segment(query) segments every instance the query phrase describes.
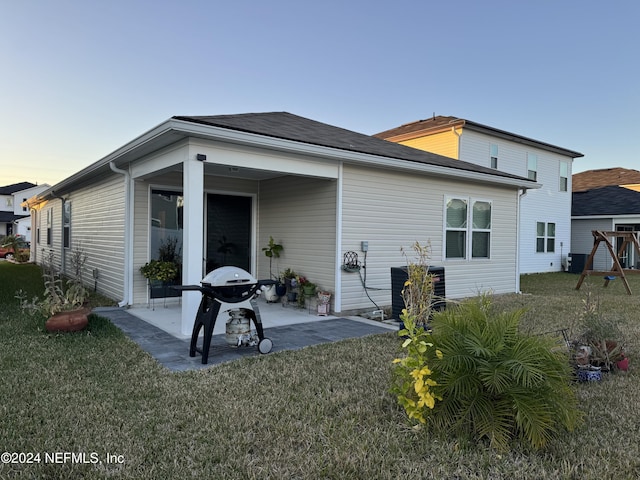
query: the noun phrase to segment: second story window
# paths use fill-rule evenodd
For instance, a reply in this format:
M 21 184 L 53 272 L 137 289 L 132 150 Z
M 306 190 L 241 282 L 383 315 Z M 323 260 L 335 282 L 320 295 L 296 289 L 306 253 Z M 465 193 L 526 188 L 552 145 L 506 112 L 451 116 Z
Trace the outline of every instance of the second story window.
M 530 180 L 537 181 L 537 155 L 527 153 L 527 165 L 528 175 L 527 175 Z
M 490 167 L 494 169 L 498 169 L 498 145 L 494 144 L 491 144 L 490 149 Z
M 568 190 L 568 163 L 566 162 L 560 162 L 560 183 L 559 188 L 561 192 L 567 192 Z

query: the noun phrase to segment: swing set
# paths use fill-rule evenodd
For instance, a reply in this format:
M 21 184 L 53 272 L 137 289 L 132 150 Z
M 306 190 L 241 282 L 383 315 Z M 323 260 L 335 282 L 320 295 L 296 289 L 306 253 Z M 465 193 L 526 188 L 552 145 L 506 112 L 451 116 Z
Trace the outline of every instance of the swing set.
M 640 274 L 640 269 L 622 268 L 619 259 L 624 253 L 629 245 L 633 245 L 638 258 L 640 258 L 640 245 L 635 232 L 623 231 L 603 231 L 595 230 L 591 232 L 594 237 L 594 246 L 589 256 L 586 261 L 585 265 L 575 290 L 579 290 L 584 280 L 587 275 L 603 276 L 605 280 L 604 287 L 608 286 L 609 282 L 619 276 L 623 283 L 628 294 L 631 295 L 631 291 L 625 273 L 632 274 Z M 593 266 L 593 259 L 601 243 L 604 243 L 613 261 L 612 269 L 608 271 L 598 271 L 589 269 Z M 620 238 L 623 239 L 616 255 L 611 238 Z

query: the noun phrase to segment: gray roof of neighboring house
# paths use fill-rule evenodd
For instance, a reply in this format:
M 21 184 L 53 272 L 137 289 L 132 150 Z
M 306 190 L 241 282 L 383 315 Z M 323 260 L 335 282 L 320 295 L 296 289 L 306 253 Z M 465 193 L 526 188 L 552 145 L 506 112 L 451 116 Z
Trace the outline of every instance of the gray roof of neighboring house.
M 12 212 L 4 211 L 0 211 L 0 223 L 11 223 L 16 220 L 23 218 L 24 218 L 28 215 L 17 215 Z
M 605 186 L 605 187 L 572 193 L 572 216 L 610 216 L 635 214 L 640 215 L 640 192 L 619 186 Z
M 495 137 L 519 143 L 536 147 L 573 158 L 583 157 L 583 154 L 578 152 L 502 130 L 465 119 L 452 116 L 432 116 L 434 117 L 408 123 L 373 135 L 379 138 L 389 139 L 392 141 L 399 141 L 406 140 L 440 132 L 456 127 L 464 128 L 475 131 Z
M 524 178 L 459 160 L 412 148 L 377 138 L 295 115 L 287 112 L 267 112 L 265 113 L 254 113 L 208 116 L 173 116 L 174 119 L 246 132 L 321 146 L 427 164 L 515 179 Z
M 0 187 L 0 195 L 11 195 L 17 192 L 31 188 L 36 186 L 35 184 L 28 182 L 21 182 L 14 184 Z

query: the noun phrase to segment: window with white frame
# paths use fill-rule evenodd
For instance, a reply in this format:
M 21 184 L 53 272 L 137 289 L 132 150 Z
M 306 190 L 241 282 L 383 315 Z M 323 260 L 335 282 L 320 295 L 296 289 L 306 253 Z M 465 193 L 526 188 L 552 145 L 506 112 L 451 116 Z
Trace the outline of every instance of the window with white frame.
M 65 200 L 63 211 L 63 246 L 66 248 L 70 248 L 71 242 L 70 243 L 71 221 L 71 203 Z
M 568 171 L 569 171 L 567 162 L 560 162 L 560 183 L 559 188 L 561 192 L 567 192 L 568 190 Z
M 537 155 L 533 154 L 527 153 L 527 175 L 530 180 L 537 181 Z
M 555 223 L 537 222 L 536 243 L 536 253 L 551 253 L 555 252 Z
M 468 259 L 470 250 L 472 259 L 490 258 L 491 222 L 492 205 L 490 201 L 467 198 L 448 198 L 446 204 L 445 253 L 446 259 Z
M 498 145 L 494 144 L 490 144 L 490 167 L 494 169 L 498 169 Z
M 46 224 L 46 244 L 48 245 L 52 245 L 52 230 L 53 210 L 51 209 L 47 209 Z
M 9 207 L 13 207 L 13 197 L 10 196 L 6 198 L 6 206 Z
M 26 206 L 23 206 L 22 209 L 23 212 L 27 212 L 28 211 Z M 23 203 L 27 201 L 27 198 L 23 198 L 22 203 L 23 201 Z

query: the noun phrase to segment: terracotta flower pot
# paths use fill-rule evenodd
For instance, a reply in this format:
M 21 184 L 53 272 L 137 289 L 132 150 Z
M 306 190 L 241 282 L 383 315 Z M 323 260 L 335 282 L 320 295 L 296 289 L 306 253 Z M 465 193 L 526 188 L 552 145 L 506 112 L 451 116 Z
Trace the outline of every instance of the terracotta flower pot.
M 81 309 L 70 311 L 57 313 L 48 319 L 45 324 L 45 327 L 48 332 L 74 332 L 82 330 L 88 325 L 88 316 L 91 310 L 87 308 L 81 308 Z
M 626 357 L 619 361 L 618 361 L 616 365 L 618 369 L 623 371 L 627 371 L 629 367 L 629 359 Z

